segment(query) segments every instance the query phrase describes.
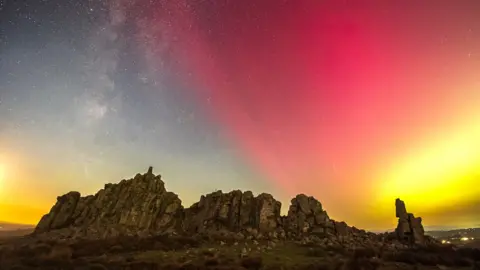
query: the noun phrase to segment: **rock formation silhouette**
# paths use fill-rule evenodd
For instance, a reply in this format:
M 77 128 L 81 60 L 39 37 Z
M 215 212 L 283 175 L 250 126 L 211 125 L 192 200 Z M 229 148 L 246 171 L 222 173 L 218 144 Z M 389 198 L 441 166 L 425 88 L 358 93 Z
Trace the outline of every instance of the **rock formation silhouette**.
M 34 234 L 58 233 L 71 238 L 105 238 L 123 235 L 150 235 L 167 233 L 192 235 L 197 234 L 229 234 L 241 238 L 253 237 L 257 238 L 294 239 L 306 241 L 316 238 L 334 238 L 344 242 L 360 242 L 379 237 L 375 234 L 349 226 L 344 222 L 332 221 L 317 199 L 301 194 L 292 199 L 287 216 L 281 216 L 281 203 L 271 195 L 264 193 L 255 197 L 251 191 L 244 192 L 237 190 L 226 193 L 218 191 L 202 196 L 199 201 L 188 208 L 184 208 L 180 199 L 175 193 L 167 191 L 160 175 L 155 175 L 151 166 L 146 174 L 137 174 L 133 179 L 123 180 L 116 184 L 107 184 L 95 194 L 83 197 L 77 192 L 70 192 L 57 198 L 57 201 L 48 214 L 44 215 L 36 227 Z M 407 213 L 403 201 L 396 199 L 396 210 L 399 221 L 396 233 L 402 241 L 421 243 L 425 240 L 421 219 Z
M 396 229 L 396 233 L 399 239 L 409 243 L 419 244 L 423 244 L 425 241 L 424 229 L 422 223 L 422 217 L 416 217 L 411 213 L 407 213 L 406 207 L 404 202 L 398 198 L 397 198 L 395 202 L 396 212 L 396 216 L 398 219 L 398 224 Z

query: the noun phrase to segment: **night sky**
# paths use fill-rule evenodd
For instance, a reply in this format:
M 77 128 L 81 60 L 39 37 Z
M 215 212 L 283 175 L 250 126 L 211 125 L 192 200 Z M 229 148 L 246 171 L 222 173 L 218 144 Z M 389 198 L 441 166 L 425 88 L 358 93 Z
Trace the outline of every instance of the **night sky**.
M 168 190 L 178 193 L 187 208 L 204 193 L 238 189 L 272 193 L 288 211 L 289 199 L 300 192 L 312 195 L 321 201 L 331 217 L 365 229 L 386 229 L 395 227 L 394 199 L 399 197 L 406 201 L 408 210 L 423 217 L 426 226 L 480 226 L 480 26 L 480 1 L 401 1 L 267 0 L 177 1 L 155 0 L 37 0 L 0 0 L 0 220 L 35 224 L 61 194 L 75 189 L 86 195 L 94 193 L 106 183 L 129 178 L 151 166 L 163 176 Z

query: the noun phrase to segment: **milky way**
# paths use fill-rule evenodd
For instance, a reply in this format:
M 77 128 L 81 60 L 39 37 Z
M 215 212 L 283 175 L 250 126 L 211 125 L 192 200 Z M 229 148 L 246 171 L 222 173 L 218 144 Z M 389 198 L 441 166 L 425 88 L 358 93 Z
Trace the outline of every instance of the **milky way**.
M 407 201 L 412 211 L 423 216 L 427 225 L 467 226 L 480 223 L 474 213 L 479 210 L 477 181 L 480 174 L 480 116 L 477 109 L 480 104 L 480 15 L 478 1 L 442 1 L 412 4 L 335 1 L 111 1 L 2 1 L 0 7 L 0 163 L 5 169 L 0 191 L 0 219 L 34 223 L 59 194 L 73 189 L 92 194 L 106 182 L 115 182 L 153 165 L 166 178 L 167 188 L 180 194 L 186 205 L 196 201 L 201 194 L 215 190 L 247 189 L 272 193 L 286 205 L 295 193 L 307 193 L 317 197 L 333 217 L 364 228 L 388 228 L 394 226 L 393 201 L 397 196 Z M 453 212 L 458 224 L 448 224 L 448 216 L 441 208 Z

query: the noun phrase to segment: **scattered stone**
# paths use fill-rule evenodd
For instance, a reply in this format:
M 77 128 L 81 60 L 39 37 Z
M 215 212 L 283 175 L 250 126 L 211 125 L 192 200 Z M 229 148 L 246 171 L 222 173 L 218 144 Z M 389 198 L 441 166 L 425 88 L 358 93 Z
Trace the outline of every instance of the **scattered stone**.
M 248 256 L 248 252 L 246 247 L 244 247 L 241 251 L 240 257 L 243 257 L 241 258 Z

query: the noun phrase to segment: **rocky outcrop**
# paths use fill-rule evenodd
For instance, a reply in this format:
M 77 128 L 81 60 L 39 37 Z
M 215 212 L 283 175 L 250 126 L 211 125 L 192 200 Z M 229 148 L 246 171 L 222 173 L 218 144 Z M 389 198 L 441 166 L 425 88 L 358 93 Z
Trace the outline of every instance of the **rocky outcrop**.
M 48 214 L 44 215 L 37 226 L 35 231 L 47 231 L 51 230 L 60 229 L 66 226 L 73 224 L 72 215 L 76 208 L 80 198 L 80 193 L 76 192 L 70 192 L 62 196 L 57 197 L 57 203 L 53 206 L 51 210 Z
M 237 190 L 225 194 L 219 191 L 201 197 L 199 202 L 193 205 L 185 211 L 184 229 L 188 232 L 195 233 L 201 233 L 209 231 L 222 231 L 239 232 L 248 228 L 256 230 L 260 232 L 268 232 L 276 230 L 280 226 L 281 222 L 280 213 L 281 203 L 277 201 L 269 194 L 261 194 L 255 197 L 251 191 L 243 192 Z
M 39 233 L 71 227 L 86 234 L 93 231 L 105 234 L 116 234 L 119 230 L 131 228 L 137 231 L 154 231 L 165 232 L 178 230 L 182 224 L 183 208 L 180 200 L 176 194 L 165 190 L 164 182 L 150 170 L 145 175 L 137 174 L 132 180 L 123 180 L 117 184 L 106 184 L 104 188 L 94 195 L 83 197 L 77 192 L 71 192 L 57 198 L 57 202 L 48 213 L 40 221 L 36 228 L 35 233 Z
M 272 195 L 264 193 L 255 197 L 251 191 L 244 192 L 237 190 L 226 193 L 218 191 L 203 196 L 189 208 L 184 209 L 177 195 L 167 191 L 160 175 L 154 175 L 151 166 L 146 174 L 138 174 L 132 179 L 122 181 L 116 184 L 107 184 L 95 194 L 83 197 L 77 192 L 70 192 L 57 198 L 57 202 L 38 224 L 34 234 L 39 237 L 43 236 L 65 238 L 107 238 L 122 235 L 137 235 L 142 236 L 166 233 L 194 235 L 199 234 L 226 236 L 232 236 L 236 239 L 265 239 L 271 241 L 282 239 L 298 240 L 305 244 L 310 243 L 326 243 L 326 239 L 338 243 L 355 245 L 375 240 L 379 236 L 349 226 L 344 222 L 338 222 L 331 219 L 318 200 L 312 197 L 301 194 L 292 199 L 287 216 L 281 216 L 281 203 L 274 199 Z M 396 209 L 399 220 L 396 236 L 405 241 L 423 243 L 424 235 L 421 219 L 407 213 L 404 202 L 396 200 Z
M 322 205 L 319 201 L 312 197 L 309 197 L 301 193 L 291 200 L 291 204 L 286 218 L 285 227 L 289 233 L 298 236 L 310 233 L 331 234 L 335 234 L 335 223 L 329 217 L 326 211 L 323 210 Z
M 83 197 L 77 192 L 71 192 L 57 198 L 57 202 L 48 213 L 41 220 L 35 230 L 35 234 L 62 230 L 66 230 L 71 237 L 109 237 L 121 234 L 158 233 L 172 232 L 192 234 L 201 233 L 211 234 L 228 232 L 246 236 L 278 238 L 289 237 L 301 237 L 307 234 L 313 234 L 319 236 L 348 236 L 352 229 L 344 223 L 331 220 L 319 201 L 314 198 L 301 194 L 292 199 L 287 217 L 281 217 L 281 203 L 274 199 L 272 195 L 264 193 L 255 197 L 251 191 L 243 192 L 238 190 L 227 193 L 217 191 L 207 195 L 201 196 L 200 200 L 189 208 L 184 209 L 177 195 L 166 190 L 160 175 L 154 175 L 151 167 L 148 172 L 144 174 L 137 174 L 133 179 L 123 180 L 117 184 L 106 184 L 104 188 L 94 195 Z
M 396 233 L 399 240 L 410 243 L 415 244 L 421 244 L 425 243 L 425 235 L 424 229 L 422 223 L 422 217 L 415 217 L 412 213 L 408 213 L 406 209 L 405 203 L 401 200 L 397 198 L 395 202 L 396 210 L 396 216 L 398 219 L 398 224 L 396 229 Z

